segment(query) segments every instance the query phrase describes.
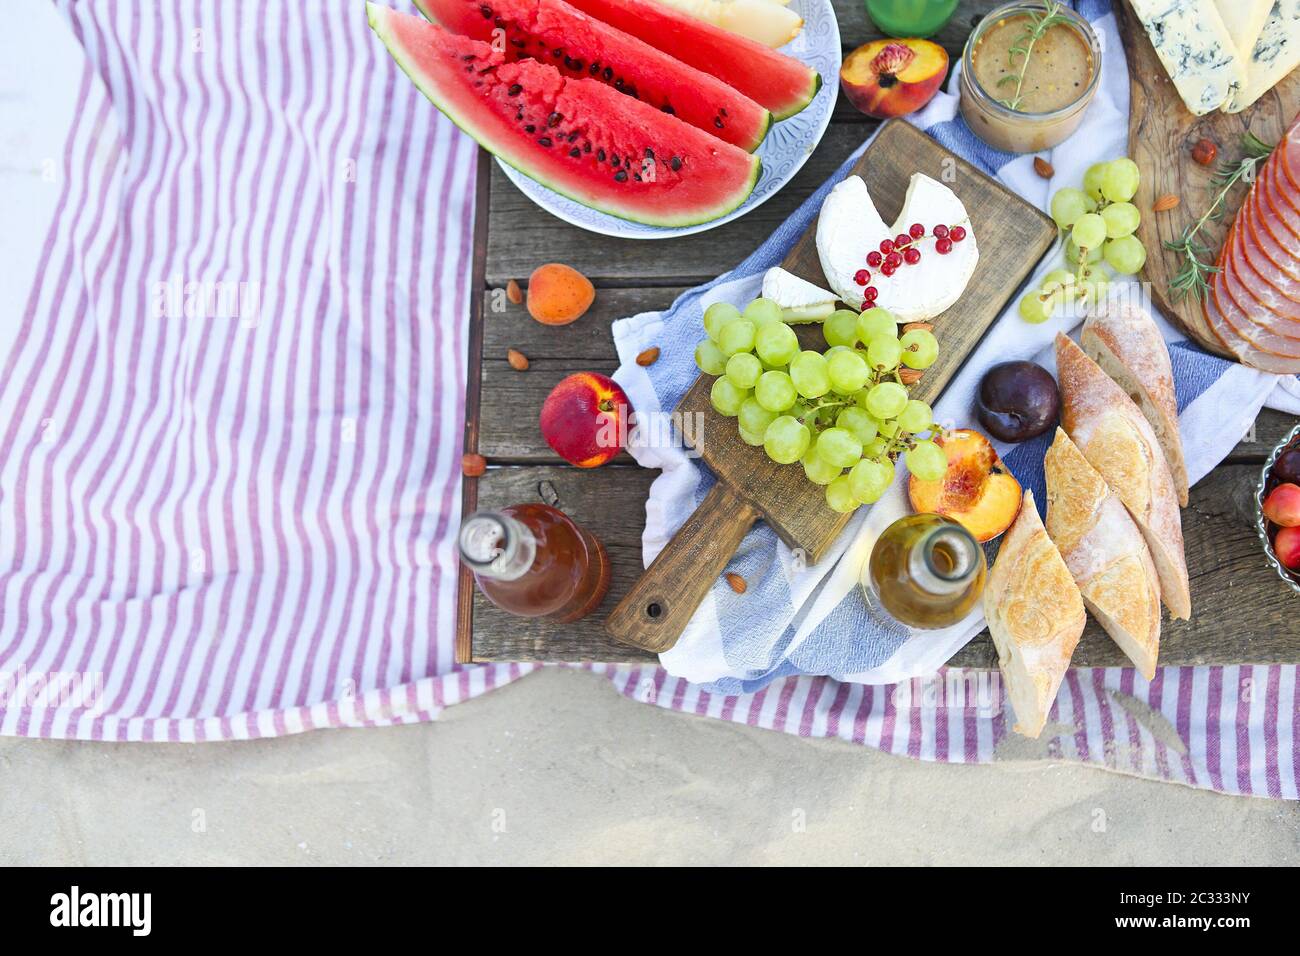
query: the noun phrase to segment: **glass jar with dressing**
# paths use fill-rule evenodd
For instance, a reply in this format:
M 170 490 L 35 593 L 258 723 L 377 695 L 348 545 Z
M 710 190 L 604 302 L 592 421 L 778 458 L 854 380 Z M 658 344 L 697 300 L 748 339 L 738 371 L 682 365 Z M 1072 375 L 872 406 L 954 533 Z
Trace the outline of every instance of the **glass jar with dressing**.
M 1100 77 L 1101 51 L 1099 39 L 1086 20 L 1068 7 L 1059 8 L 1059 19 L 1034 41 L 1027 58 L 1011 48 L 1023 49 L 1030 13 L 1043 14 L 1042 0 L 1015 0 L 993 10 L 973 29 L 963 52 L 960 82 L 960 108 L 967 125 L 984 141 L 997 149 L 1018 153 L 1037 152 L 1059 144 L 1076 130 L 1096 91 Z

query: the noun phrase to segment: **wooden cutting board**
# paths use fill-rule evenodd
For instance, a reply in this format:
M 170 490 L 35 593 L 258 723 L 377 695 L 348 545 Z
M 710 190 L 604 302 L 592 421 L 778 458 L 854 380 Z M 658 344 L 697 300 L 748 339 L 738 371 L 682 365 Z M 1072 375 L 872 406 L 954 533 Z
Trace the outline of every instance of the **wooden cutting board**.
M 657 653 L 671 648 L 755 521 L 762 517 L 791 548 L 800 549 L 808 562 L 817 562 L 825 553 L 851 516 L 837 513 L 825 504 L 824 489 L 808 481 L 799 465 L 780 466 L 740 439 L 735 421 L 716 414 L 709 403 L 712 376 L 701 375 L 676 408 L 685 421 L 699 423 L 687 438 L 718 479 L 707 496 L 607 619 L 606 631 L 622 642 Z M 887 122 L 849 174 L 862 176 L 882 218 L 889 223 L 899 214 L 911 174 L 918 171 L 946 184 L 959 196 L 970 216 L 980 253 L 977 267 L 961 299 L 933 322 L 940 347 L 939 358 L 912 389 L 913 396 L 933 404 L 1056 237 L 1056 228 L 1050 218 L 903 120 Z M 825 288 L 815 245 L 815 221 L 782 263 L 787 270 Z M 802 347 L 826 350 L 819 324 L 800 328 Z
M 1170 283 L 1182 267 L 1179 255 L 1164 248 L 1164 242 L 1177 240 L 1208 208 L 1217 190 L 1210 182 L 1220 161 L 1235 162 L 1243 157 L 1242 136 L 1248 131 L 1267 143 L 1277 143 L 1300 109 L 1300 70 L 1294 71 L 1245 111 L 1233 115 L 1216 111 L 1199 117 L 1188 111 L 1158 58 L 1143 27 L 1127 1 L 1116 4 L 1129 71 L 1131 104 L 1128 143 L 1129 155 L 1139 166 L 1141 181 L 1134 203 L 1143 216 L 1137 234 L 1149 253 L 1142 276 L 1149 284 L 1154 305 L 1206 349 L 1234 360 L 1208 326 L 1200 300 L 1191 297 L 1179 298 L 1170 292 Z M 1215 258 L 1250 185 L 1244 182 L 1235 185 L 1227 197 L 1223 217 L 1207 223 L 1198 233 Z M 1207 168 L 1191 159 L 1192 146 L 1204 137 L 1217 144 L 1216 162 Z M 1158 196 L 1179 196 L 1179 205 L 1165 212 L 1153 213 L 1151 208 Z

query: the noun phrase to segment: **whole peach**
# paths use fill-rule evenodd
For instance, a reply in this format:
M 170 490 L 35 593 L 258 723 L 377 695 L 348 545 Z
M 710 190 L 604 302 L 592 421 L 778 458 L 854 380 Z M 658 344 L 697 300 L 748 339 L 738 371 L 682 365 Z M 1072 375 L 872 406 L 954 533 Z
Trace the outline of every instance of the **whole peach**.
M 1274 551 L 1279 561 L 1288 569 L 1294 571 L 1300 571 L 1300 526 L 1281 527 L 1274 540 Z
M 592 372 L 578 372 L 570 375 L 557 384 L 543 403 L 540 415 L 540 426 L 547 443 L 565 460 L 579 467 L 588 468 L 596 467 L 612 459 L 625 444 L 631 408 L 629 400 L 621 387 L 607 376 Z
M 1271 522 L 1284 528 L 1300 526 L 1300 486 L 1293 483 L 1282 483 L 1273 488 L 1264 501 L 1262 508 L 1265 517 Z

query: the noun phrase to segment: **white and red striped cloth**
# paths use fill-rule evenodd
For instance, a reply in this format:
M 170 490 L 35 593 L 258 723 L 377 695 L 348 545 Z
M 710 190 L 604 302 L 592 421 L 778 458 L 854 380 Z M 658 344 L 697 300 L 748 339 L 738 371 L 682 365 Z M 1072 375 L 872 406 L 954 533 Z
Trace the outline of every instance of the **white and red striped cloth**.
M 359 4 L 287 4 L 272 0 L 112 2 L 21 0 L 25 30 L 0 38 L 0 114 L 18 119 L 3 142 L 17 160 L 0 169 L 0 369 L 0 732 L 11 735 L 122 740 L 214 740 L 267 736 L 323 727 L 413 722 L 530 671 L 533 665 L 454 666 L 455 558 L 475 147 L 424 101 L 371 36 Z M 877 688 L 806 677 L 780 679 L 754 695 L 714 696 L 657 668 L 593 665 L 625 696 L 673 709 L 806 736 L 834 737 L 921 759 L 971 763 L 1032 756 L 1066 759 L 1227 792 L 1296 799 L 1300 785 L 1297 667 L 1162 668 L 1149 685 L 1128 669 L 1072 670 L 1051 717 L 1064 730 L 1035 750 L 1011 734 L 995 675 L 948 670 L 935 681 Z M 102 693 L 85 709 L 32 705 L 13 696 L 15 677 L 102 674 Z M 186 284 L 246 284 L 239 315 L 185 315 Z
M 6 300 L 0 385 L 0 670 L 9 674 L 102 676 L 102 695 L 91 708 L 42 707 L 38 696 L 4 708 L 3 733 L 100 739 L 188 740 L 255 736 L 323 726 L 415 720 L 522 672 L 519 667 L 457 669 L 452 663 L 465 365 L 476 146 L 427 103 L 372 36 L 359 3 L 123 1 L 60 3 L 64 46 L 33 44 L 28 32 L 6 46 L 32 45 L 28 95 L 43 98 L 39 74 L 60 65 L 78 77 L 67 102 L 38 102 L 32 113 L 64 117 L 60 154 L 32 157 L 4 192 L 43 191 L 55 197 L 44 222 L 6 221 L 36 253 L 22 299 Z M 218 284 L 241 291 L 203 316 L 186 312 L 187 292 Z

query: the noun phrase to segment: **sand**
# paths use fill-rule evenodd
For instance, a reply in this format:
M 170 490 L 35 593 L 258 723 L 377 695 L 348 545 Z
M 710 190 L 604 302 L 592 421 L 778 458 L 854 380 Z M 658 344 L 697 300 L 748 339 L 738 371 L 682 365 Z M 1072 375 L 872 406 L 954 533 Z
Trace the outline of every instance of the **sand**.
M 1293 864 L 1300 860 L 1300 803 L 1225 796 L 1076 766 L 1028 761 L 973 768 L 922 763 L 835 741 L 812 740 L 670 712 L 618 697 L 603 679 L 583 672 L 548 670 L 447 711 L 436 723 L 394 728 L 321 732 L 254 742 L 194 745 L 100 744 L 0 738 L 0 864 L 799 864 Z

